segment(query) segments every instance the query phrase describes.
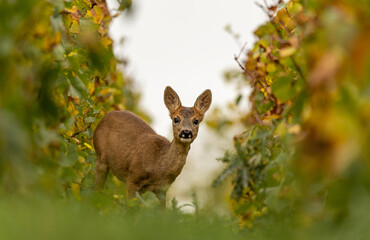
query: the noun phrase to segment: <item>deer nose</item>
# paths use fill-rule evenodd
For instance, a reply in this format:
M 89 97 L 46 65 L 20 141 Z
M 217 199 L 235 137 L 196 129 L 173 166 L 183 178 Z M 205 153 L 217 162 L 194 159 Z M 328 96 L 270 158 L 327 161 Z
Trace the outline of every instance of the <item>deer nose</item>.
M 193 135 L 191 131 L 189 130 L 183 130 L 182 132 L 181 130 L 180 137 L 181 138 L 183 138 L 188 139 L 193 137 Z

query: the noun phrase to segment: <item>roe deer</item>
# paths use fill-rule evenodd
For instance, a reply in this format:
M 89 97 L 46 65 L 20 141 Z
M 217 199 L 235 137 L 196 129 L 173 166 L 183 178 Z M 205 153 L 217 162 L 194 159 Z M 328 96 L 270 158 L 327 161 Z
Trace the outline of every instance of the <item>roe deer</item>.
M 166 189 L 176 178 L 180 173 L 185 163 L 188 152 L 191 144 L 197 136 L 199 124 L 203 119 L 205 112 L 209 109 L 212 99 L 212 95 L 210 90 L 204 91 L 197 99 L 193 107 L 183 107 L 179 98 L 175 91 L 170 87 L 166 87 L 164 94 L 164 102 L 169 111 L 172 120 L 173 134 L 174 138 L 171 143 L 165 138 L 156 134 L 154 130 L 145 122 L 139 117 L 128 111 L 111 111 L 106 114 L 98 125 L 94 133 L 93 142 L 97 155 L 94 184 L 97 189 L 103 189 L 109 168 L 118 179 L 125 181 L 129 198 L 133 197 L 136 192 L 140 193 L 151 191 L 158 195 L 163 199 L 166 193 Z

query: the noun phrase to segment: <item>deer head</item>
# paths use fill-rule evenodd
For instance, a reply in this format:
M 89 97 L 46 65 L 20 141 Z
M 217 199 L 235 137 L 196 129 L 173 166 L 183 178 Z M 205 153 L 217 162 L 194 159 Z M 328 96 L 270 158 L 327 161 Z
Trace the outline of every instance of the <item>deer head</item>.
M 211 104 L 212 100 L 212 94 L 210 90 L 206 90 L 199 96 L 195 102 L 193 107 L 186 107 L 182 106 L 180 99 L 175 91 L 171 87 L 167 86 L 164 93 L 164 102 L 170 113 L 170 116 L 172 120 L 174 140 L 186 144 L 192 143 L 197 136 L 200 122 L 202 121 L 205 113 L 209 108 Z

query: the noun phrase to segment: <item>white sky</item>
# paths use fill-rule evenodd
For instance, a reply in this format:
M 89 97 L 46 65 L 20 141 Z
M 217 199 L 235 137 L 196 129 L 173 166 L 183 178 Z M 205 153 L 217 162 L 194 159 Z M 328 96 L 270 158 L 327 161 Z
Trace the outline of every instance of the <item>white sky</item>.
M 258 8 L 253 0 L 143 0 L 133 0 L 133 15 L 128 15 L 124 13 L 113 21 L 110 31 L 115 43 L 119 43 L 121 38 L 125 38 L 124 45 L 115 45 L 115 53 L 128 59 L 129 63 L 125 73 L 133 77 L 139 90 L 142 94 L 141 105 L 153 119 L 153 127 L 159 134 L 169 137 L 171 122 L 168 116 L 168 111 L 163 102 L 163 92 L 166 86 L 170 85 L 178 93 L 184 106 L 192 106 L 197 96 L 206 89 L 211 89 L 213 94 L 213 106 L 217 105 L 221 106 L 234 99 L 237 93 L 234 85 L 224 83 L 223 72 L 229 68 L 239 68 L 233 58 L 235 54 L 239 53 L 241 46 L 236 43 L 232 36 L 225 31 L 225 26 L 230 25 L 235 32 L 240 33 L 240 41 L 242 45 L 247 41 L 249 48 L 254 42 L 253 32 L 259 25 L 267 20 L 262 10 Z M 115 8 L 115 0 L 107 0 L 111 9 Z

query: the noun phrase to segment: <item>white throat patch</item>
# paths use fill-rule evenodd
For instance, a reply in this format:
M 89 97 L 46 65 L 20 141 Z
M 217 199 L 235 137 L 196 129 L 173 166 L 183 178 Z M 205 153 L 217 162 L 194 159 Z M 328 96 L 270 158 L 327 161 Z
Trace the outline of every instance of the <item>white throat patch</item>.
M 191 138 L 180 138 L 180 141 L 184 143 L 188 143 L 191 142 Z

